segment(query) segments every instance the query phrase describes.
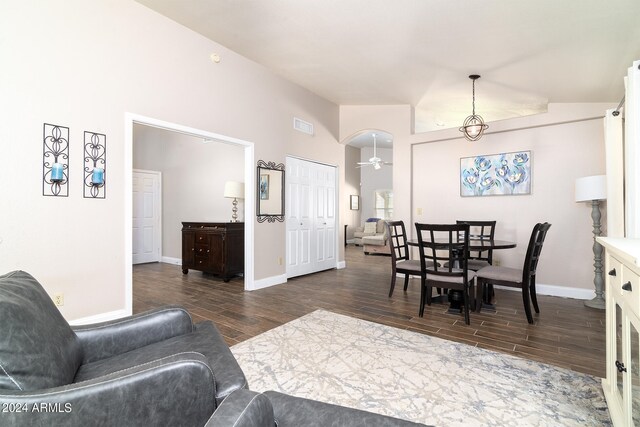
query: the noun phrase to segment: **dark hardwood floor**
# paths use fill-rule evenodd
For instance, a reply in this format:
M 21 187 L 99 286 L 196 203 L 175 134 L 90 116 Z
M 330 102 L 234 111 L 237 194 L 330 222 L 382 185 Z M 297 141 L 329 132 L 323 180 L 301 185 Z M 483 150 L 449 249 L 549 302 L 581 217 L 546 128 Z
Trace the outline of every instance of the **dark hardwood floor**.
M 318 309 L 323 309 L 378 323 L 518 356 L 602 377 L 605 372 L 605 312 L 588 308 L 579 300 L 538 295 L 541 313 L 535 316 L 536 324 L 527 324 L 520 292 L 496 289 L 496 312 L 471 313 L 471 325 L 465 325 L 462 315 L 446 314 L 448 305 L 436 304 L 426 308 L 424 318 L 418 318 L 419 279 L 411 279 L 407 293 L 402 290 L 403 279 L 398 278 L 394 295 L 388 298 L 391 271 L 390 258 L 363 254 L 361 248 L 350 246 L 346 249 L 347 268 L 339 270 L 332 270 L 292 279 L 285 284 L 250 292 L 243 291 L 243 278 L 237 278 L 225 283 L 219 278 L 196 271 L 183 275 L 179 266 L 158 263 L 137 265 L 133 267 L 133 311 L 136 313 L 168 304 L 181 304 L 187 308 L 196 321 L 206 319 L 214 321 L 230 346 Z

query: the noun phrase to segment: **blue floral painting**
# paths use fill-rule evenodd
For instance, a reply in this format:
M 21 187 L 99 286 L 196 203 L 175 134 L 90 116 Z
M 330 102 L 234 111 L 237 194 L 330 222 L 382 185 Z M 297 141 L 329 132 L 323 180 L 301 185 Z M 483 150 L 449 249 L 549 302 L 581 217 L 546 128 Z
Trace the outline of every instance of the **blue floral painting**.
M 460 158 L 460 186 L 461 196 L 515 195 L 531 194 L 531 151 L 526 151 Z

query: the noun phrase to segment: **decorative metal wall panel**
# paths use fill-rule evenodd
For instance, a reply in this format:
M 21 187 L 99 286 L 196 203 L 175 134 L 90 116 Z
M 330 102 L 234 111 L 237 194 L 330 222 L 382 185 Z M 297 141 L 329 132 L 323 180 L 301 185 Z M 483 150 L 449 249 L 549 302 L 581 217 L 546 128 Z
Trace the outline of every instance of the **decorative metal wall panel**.
M 67 127 L 44 123 L 43 130 L 43 196 L 57 196 L 68 197 L 69 168 L 69 128 Z
M 98 198 L 102 199 L 106 198 L 106 135 L 92 132 L 84 131 L 84 191 L 83 196 L 86 198 Z

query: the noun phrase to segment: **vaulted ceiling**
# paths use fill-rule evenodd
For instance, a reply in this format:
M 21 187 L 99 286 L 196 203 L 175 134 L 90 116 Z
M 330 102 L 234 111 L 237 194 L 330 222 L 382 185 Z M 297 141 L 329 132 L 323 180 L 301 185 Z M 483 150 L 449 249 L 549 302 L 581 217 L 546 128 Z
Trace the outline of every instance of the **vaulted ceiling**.
M 341 105 L 409 104 L 415 107 L 416 132 L 460 126 L 465 117 L 471 113 L 471 74 L 482 75 L 476 84 L 476 110 L 487 122 L 545 111 L 549 102 L 619 102 L 624 92 L 623 77 L 632 61 L 640 58 L 640 0 L 634 0 L 246 0 L 136 0 L 143 4 L 327 99 Z

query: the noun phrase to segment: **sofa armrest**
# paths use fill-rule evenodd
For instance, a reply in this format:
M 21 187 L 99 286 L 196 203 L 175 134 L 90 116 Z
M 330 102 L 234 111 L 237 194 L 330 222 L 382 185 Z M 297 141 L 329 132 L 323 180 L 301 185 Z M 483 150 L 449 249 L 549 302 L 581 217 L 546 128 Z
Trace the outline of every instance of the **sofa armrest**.
M 73 326 L 72 328 L 80 340 L 84 353 L 83 364 L 106 358 L 129 351 L 176 336 L 182 335 L 193 331 L 192 319 L 187 310 L 179 306 L 167 306 L 135 315 L 111 321 L 87 325 Z
M 242 389 L 230 394 L 216 410 L 204 427 L 226 427 L 230 426 L 239 427 L 273 427 L 275 423 L 272 405 L 267 397 L 256 392 Z
M 137 426 L 163 425 L 172 426 L 190 426 L 203 425 L 215 410 L 215 382 L 213 373 L 201 354 L 192 352 L 175 355 L 86 381 L 39 391 L 16 391 L 0 390 L 0 407 L 8 409 L 0 415 L 0 424 L 16 426 L 88 426 L 92 425 Z

